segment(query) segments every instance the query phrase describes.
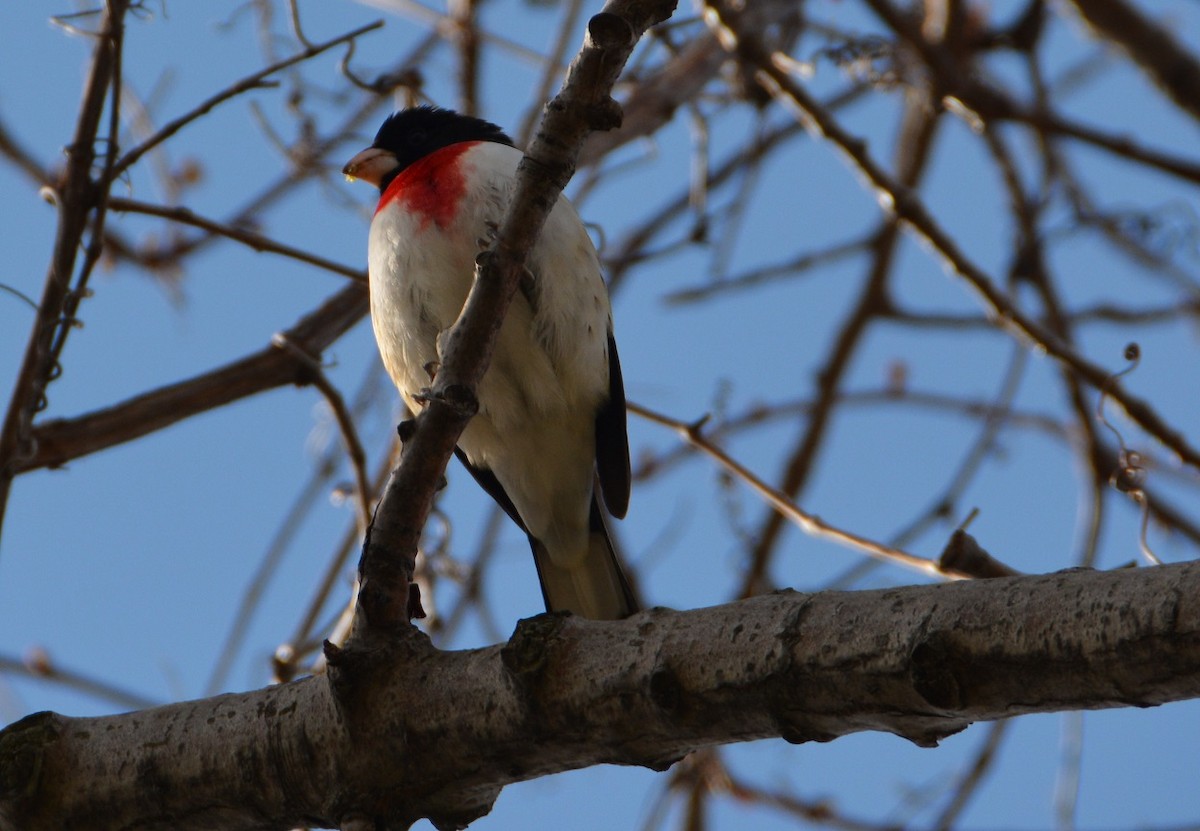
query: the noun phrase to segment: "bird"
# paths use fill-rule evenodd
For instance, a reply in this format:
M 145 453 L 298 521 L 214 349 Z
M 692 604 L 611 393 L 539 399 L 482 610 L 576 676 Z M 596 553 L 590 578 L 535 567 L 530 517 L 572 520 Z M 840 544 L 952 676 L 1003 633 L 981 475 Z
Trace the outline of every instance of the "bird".
M 546 608 L 600 620 L 624 619 L 638 610 L 638 603 L 616 555 L 606 523 L 606 514 L 623 519 L 629 505 L 631 481 L 624 386 L 613 330 L 611 306 L 595 246 L 574 207 L 560 195 L 527 259 L 527 274 L 513 298 L 498 335 L 491 363 L 477 390 L 478 409 L 461 434 L 454 452 L 474 478 L 529 538 Z M 502 128 L 482 119 L 430 105 L 398 110 L 384 121 L 371 145 L 352 157 L 342 170 L 348 179 L 374 184 L 381 194 L 369 229 L 368 254 L 371 320 L 382 361 L 411 413 L 418 414 L 442 359 L 445 338 L 460 314 L 473 281 L 477 256 L 492 245 L 515 189 L 517 167 L 523 155 Z

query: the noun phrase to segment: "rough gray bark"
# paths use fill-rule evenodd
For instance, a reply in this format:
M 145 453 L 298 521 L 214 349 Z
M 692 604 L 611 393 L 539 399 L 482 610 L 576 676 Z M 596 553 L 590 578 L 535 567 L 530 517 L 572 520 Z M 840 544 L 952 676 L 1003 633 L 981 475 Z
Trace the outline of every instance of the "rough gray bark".
M 1054 574 L 849 593 L 779 593 L 686 613 L 656 608 L 615 624 L 546 615 L 523 622 L 507 644 L 469 651 L 438 652 L 415 630 L 397 642 L 365 644 L 333 654 L 330 674 L 261 690 L 116 716 L 77 719 L 46 713 L 32 716 L 0 732 L 0 829 L 286 829 L 296 825 L 345 826 L 357 819 L 392 829 L 429 816 L 438 827 L 460 827 L 486 812 L 507 783 L 602 763 L 666 767 L 694 748 L 774 736 L 793 742 L 823 741 L 860 730 L 883 730 L 928 746 L 976 721 L 1058 710 L 1152 705 L 1200 696 L 1200 563 L 1107 572 L 1076 570 Z

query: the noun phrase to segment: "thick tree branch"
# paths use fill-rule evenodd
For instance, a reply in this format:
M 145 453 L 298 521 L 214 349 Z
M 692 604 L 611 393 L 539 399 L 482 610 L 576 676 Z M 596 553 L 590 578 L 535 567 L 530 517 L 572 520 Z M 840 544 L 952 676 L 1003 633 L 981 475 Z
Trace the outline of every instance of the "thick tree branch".
M 792 742 L 825 741 L 860 730 L 886 730 L 926 747 L 972 723 L 1026 713 L 1159 704 L 1200 695 L 1200 562 L 1103 572 L 1075 570 L 1054 574 L 860 592 L 778 593 L 688 613 L 656 609 L 613 624 L 547 614 L 521 623 L 508 644 L 461 652 L 439 652 L 418 634 L 330 668 L 332 673 L 262 690 L 101 718 L 74 719 L 46 713 L 29 717 L 0 733 L 0 830 L 61 828 L 284 829 L 300 824 L 336 827 L 355 815 L 394 828 L 428 816 L 439 827 L 459 827 L 487 811 L 497 792 L 508 783 L 602 763 L 665 767 L 695 748 L 776 736 Z

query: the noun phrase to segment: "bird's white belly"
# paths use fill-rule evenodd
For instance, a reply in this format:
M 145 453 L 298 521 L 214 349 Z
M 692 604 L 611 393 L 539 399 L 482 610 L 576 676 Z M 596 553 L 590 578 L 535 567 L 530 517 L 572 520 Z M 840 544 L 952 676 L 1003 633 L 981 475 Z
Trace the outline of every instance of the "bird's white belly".
M 530 530 L 539 539 L 564 533 L 577 534 L 587 520 L 585 512 L 592 483 L 595 400 L 568 401 L 549 357 L 538 339 L 528 303 L 517 294 L 499 334 L 491 364 L 477 391 L 480 409 L 460 437 L 459 445 L 473 465 L 494 471 Z M 371 231 L 387 237 L 371 244 L 371 314 L 383 362 L 413 413 L 420 409 L 414 395 L 433 386 L 433 376 L 442 360 L 438 341 L 457 319 L 473 281 L 474 245 L 454 245 L 452 237 L 418 231 L 405 236 L 385 223 L 375 223 Z M 430 280 L 435 274 L 444 276 L 440 283 Z

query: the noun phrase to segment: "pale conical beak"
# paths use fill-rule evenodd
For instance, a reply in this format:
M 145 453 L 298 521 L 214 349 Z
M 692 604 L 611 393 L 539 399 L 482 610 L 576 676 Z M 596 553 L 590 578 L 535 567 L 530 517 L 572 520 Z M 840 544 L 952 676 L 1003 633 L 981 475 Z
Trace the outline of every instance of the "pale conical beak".
M 385 176 L 398 166 L 398 161 L 394 153 L 375 147 L 370 147 L 356 154 L 344 167 L 342 171 L 349 181 L 357 179 L 367 182 L 378 187 Z

